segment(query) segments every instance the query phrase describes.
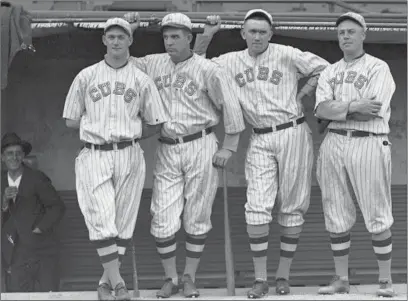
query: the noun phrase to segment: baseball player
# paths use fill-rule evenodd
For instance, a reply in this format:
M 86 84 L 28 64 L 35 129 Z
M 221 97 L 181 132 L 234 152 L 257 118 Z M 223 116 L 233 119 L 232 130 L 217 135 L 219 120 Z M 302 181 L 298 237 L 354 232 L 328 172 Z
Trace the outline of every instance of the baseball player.
M 356 220 L 356 211 L 353 199 L 356 199 L 364 218 L 367 230 L 372 234 L 372 244 L 378 261 L 380 286 L 376 295 L 391 298 L 394 294 L 391 277 L 391 264 L 392 242 L 390 227 L 393 223 L 391 193 L 391 156 L 390 143 L 387 136 L 389 134 L 390 102 L 395 90 L 395 84 L 387 63 L 364 52 L 363 45 L 366 34 L 366 23 L 361 15 L 350 12 L 340 16 L 336 22 L 339 45 L 343 53 L 343 59 L 326 68 L 319 79 L 317 88 L 315 113 L 318 118 L 328 121 L 328 132 L 320 148 L 317 164 L 317 179 L 321 188 L 326 228 L 330 235 L 336 275 L 330 285 L 319 290 L 319 294 L 349 293 L 348 260 L 350 249 L 350 232 Z
M 159 147 L 156 153 L 153 192 L 151 207 L 152 218 L 151 233 L 155 238 L 157 248 L 165 273 L 166 280 L 163 286 L 157 293 L 157 298 L 167 298 L 178 292 L 179 281 L 176 266 L 176 240 L 175 235 L 181 227 L 181 215 L 183 214 L 183 225 L 186 232 L 186 263 L 181 281 L 184 297 L 200 296 L 195 284 L 195 277 L 208 233 L 212 227 L 211 222 L 212 207 L 218 185 L 218 171 L 216 167 L 224 168 L 233 151 L 236 152 L 240 134 L 246 128 L 240 106 L 223 69 L 213 62 L 192 53 L 190 46 L 193 37 L 191 20 L 185 15 L 180 13 L 171 13 L 162 18 L 161 27 L 166 53 L 149 55 L 142 58 L 134 58 L 135 64 L 153 78 L 172 119 L 162 127 Z M 218 151 L 218 142 L 213 128 L 219 123 L 221 113 L 226 133 L 222 147 Z M 124 15 L 127 20 L 134 23 L 132 28 L 137 29 L 140 20 L 138 12 Z
M 145 179 L 145 163 L 143 151 L 137 141 L 147 133 L 142 130 L 144 124 L 154 134 L 168 118 L 159 93 L 152 79 L 129 62 L 129 47 L 133 41 L 130 24 L 121 18 L 114 18 L 107 21 L 104 29 L 103 42 L 107 49 L 104 60 L 82 70 L 75 78 L 68 92 L 63 113 L 67 126 L 73 128 L 79 128 L 80 139 L 85 144 L 75 161 L 76 186 L 79 204 L 89 231 L 89 238 L 96 246 L 104 271 L 99 283 L 98 296 L 100 300 L 112 300 L 111 287 L 115 292 L 116 300 L 128 300 L 130 296 L 119 270 L 121 260 L 133 235 L 140 203 L 140 199 Z
M 267 257 L 269 230 L 269 224 L 272 220 L 271 212 L 276 203 L 279 209 L 278 222 L 281 226 L 280 260 L 276 276 L 276 293 L 282 295 L 290 293 L 289 280 L 290 269 L 304 221 L 304 215 L 309 208 L 313 157 L 313 148 L 311 131 L 306 123 L 301 107 L 301 100 L 304 95 L 313 93 L 317 84 L 317 79 L 321 72 L 329 63 L 325 60 L 309 52 L 303 52 L 298 49 L 269 42 L 273 34 L 272 29 L 273 19 L 269 13 L 261 9 L 255 9 L 247 12 L 241 34 L 248 46 L 245 50 L 223 54 L 213 60 L 227 69 L 229 75 L 234 81 L 233 87 L 237 92 L 246 120 L 254 127 L 247 152 L 245 166 L 245 172 L 247 183 L 247 201 L 245 205 L 245 213 L 250 245 L 253 256 L 255 279 L 252 289 L 248 291 L 248 298 L 260 298 L 268 293 L 269 289 L 267 281 Z M 207 25 L 204 34 L 196 36 L 195 51 L 204 54 L 211 38 L 220 27 L 219 16 L 209 16 L 209 22 L 218 21 L 216 26 Z M 298 80 L 302 77 L 312 77 L 297 97 Z

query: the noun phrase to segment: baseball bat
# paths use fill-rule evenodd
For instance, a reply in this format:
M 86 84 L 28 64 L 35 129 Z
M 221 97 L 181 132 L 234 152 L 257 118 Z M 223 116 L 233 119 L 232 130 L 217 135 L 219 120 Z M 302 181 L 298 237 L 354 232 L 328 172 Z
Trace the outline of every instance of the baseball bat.
M 225 251 L 226 268 L 227 286 L 227 292 L 229 296 L 235 296 L 235 281 L 234 262 L 231 239 L 230 224 L 228 206 L 227 173 L 226 169 L 224 167 L 223 172 L 223 176 L 224 208 L 224 217 Z
M 136 253 L 135 246 L 133 238 L 131 241 L 132 257 L 133 275 L 133 296 L 134 298 L 138 298 L 140 297 L 140 293 L 138 285 L 138 278 L 136 260 Z

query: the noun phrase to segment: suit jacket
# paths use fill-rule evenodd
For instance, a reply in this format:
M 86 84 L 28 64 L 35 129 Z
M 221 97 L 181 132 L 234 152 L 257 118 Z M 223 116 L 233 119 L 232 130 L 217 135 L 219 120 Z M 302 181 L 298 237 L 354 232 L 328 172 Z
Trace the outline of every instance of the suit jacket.
M 15 202 L 11 201 L 7 211 L 2 213 L 2 254 L 7 264 L 11 264 L 13 253 L 16 247 L 27 252 L 28 254 L 37 255 L 55 254 L 58 250 L 59 242 L 55 230 L 56 227 L 63 217 L 65 210 L 65 206 L 52 184 L 50 180 L 43 172 L 36 170 L 24 165 L 24 169 Z M 9 186 L 8 181 L 7 171 L 2 173 L 1 182 L 2 195 L 3 197 L 5 188 Z M 43 232 L 40 234 L 36 234 L 31 231 L 38 227 Z

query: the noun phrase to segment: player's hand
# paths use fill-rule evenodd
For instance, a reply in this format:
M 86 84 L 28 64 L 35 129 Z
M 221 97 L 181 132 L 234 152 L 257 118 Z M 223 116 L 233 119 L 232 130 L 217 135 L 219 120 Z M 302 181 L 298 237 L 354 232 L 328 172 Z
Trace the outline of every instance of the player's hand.
M 213 166 L 217 168 L 224 168 L 227 164 L 228 161 L 232 154 L 232 151 L 231 151 L 227 149 L 220 149 L 222 150 L 218 150 L 213 157 Z
M 140 16 L 138 12 L 128 12 L 130 13 L 126 13 L 123 18 L 128 22 L 130 23 L 132 32 L 134 32 L 140 25 Z
M 381 119 L 382 117 L 378 115 L 374 114 L 375 115 L 371 114 L 367 115 L 357 112 L 353 113 L 352 113 L 347 116 L 347 120 L 364 121 L 368 121 L 374 119 Z
M 8 200 L 15 199 L 17 195 L 18 191 L 17 187 L 13 186 L 10 186 L 5 188 L 4 197 Z
M 37 226 L 32 232 L 36 234 L 42 234 L 42 232 Z
M 208 15 L 206 19 L 206 23 L 204 27 L 204 30 L 203 35 L 208 36 L 213 36 L 220 30 L 221 26 L 221 20 L 220 16 L 216 15 Z
M 381 102 L 375 101 L 375 97 L 371 97 L 373 98 L 363 98 L 359 100 L 353 101 L 350 104 L 349 109 L 349 113 L 360 113 L 364 115 L 371 116 L 378 116 L 379 111 L 381 110 L 382 104 Z

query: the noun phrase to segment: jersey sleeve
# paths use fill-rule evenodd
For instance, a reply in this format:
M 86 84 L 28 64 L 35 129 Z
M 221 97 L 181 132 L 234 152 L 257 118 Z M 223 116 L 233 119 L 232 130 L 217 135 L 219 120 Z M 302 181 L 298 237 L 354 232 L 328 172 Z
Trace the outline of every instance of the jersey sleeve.
M 147 73 L 147 67 L 150 61 L 150 57 L 148 54 L 147 56 L 141 57 L 135 57 L 131 56 L 129 59 L 130 62 L 139 69 L 145 73 Z
M 379 64 L 373 68 L 373 71 L 369 78 L 369 82 L 366 89 L 363 98 L 371 98 L 375 97 L 374 100 L 382 103 L 381 109 L 378 116 L 384 117 L 385 113 L 390 109 L 390 103 L 393 95 L 395 91 L 396 87 L 394 80 L 388 65 L 385 63 Z
M 63 118 L 68 119 L 75 120 L 79 120 L 85 111 L 85 107 L 86 85 L 86 79 L 82 71 L 75 78 L 71 85 L 66 98 L 64 107 L 63 112 Z
M 206 75 L 206 84 L 208 91 L 208 93 L 213 102 L 218 109 L 222 110 L 225 130 L 225 133 L 230 134 L 235 134 L 243 131 L 245 127 L 242 110 L 234 89 L 231 82 L 224 69 L 217 65 L 210 71 Z
M 194 53 L 203 57 L 206 57 L 206 53 L 211 42 L 212 38 L 208 36 L 206 36 L 202 34 L 197 34 L 193 50 Z M 218 64 L 223 65 L 225 62 L 226 56 L 224 55 L 220 55 L 222 56 L 214 57 L 210 60 Z
M 329 64 L 326 60 L 310 52 L 304 52 L 298 49 L 294 49 L 294 62 L 297 69 L 300 74 L 304 77 L 319 76 L 322 72 Z
M 319 78 L 317 87 L 316 92 L 315 116 L 321 119 L 330 120 L 343 121 L 347 119 L 348 109 L 349 103 L 340 100 L 336 100 L 335 97 L 333 88 L 330 84 L 329 79 L 329 68 L 326 68 L 321 74 Z
M 140 112 L 142 119 L 149 125 L 154 125 L 163 123 L 169 121 L 169 115 L 164 105 L 161 97 L 154 83 L 147 75 L 145 79 L 141 85 L 140 92 L 141 105 Z

